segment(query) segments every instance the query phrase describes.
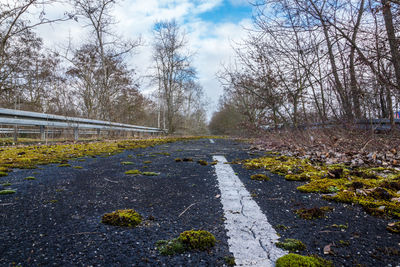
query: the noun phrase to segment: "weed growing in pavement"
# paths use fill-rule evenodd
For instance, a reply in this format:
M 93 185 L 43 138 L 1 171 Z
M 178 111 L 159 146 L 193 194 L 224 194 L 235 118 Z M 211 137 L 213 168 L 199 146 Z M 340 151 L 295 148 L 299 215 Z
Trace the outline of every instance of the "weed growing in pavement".
M 13 194 L 17 192 L 14 190 L 8 189 L 4 189 L 6 190 L 0 190 L 0 195 L 2 195 Z
M 235 260 L 236 259 L 232 256 L 226 256 L 225 255 L 224 260 L 227 266 L 234 266 L 236 265 Z
M 102 223 L 111 225 L 116 226 L 134 227 L 140 224 L 142 220 L 142 219 L 141 215 L 134 210 L 132 209 L 125 209 L 121 210 L 117 210 L 113 212 L 104 214 L 102 217 L 101 221 Z
M 277 242 L 276 245 L 278 247 L 289 251 L 292 252 L 304 250 L 306 249 L 306 247 L 300 240 L 288 238 L 281 242 Z
M 72 168 L 77 169 L 83 169 L 83 167 L 81 166 L 75 166 Z
M 312 220 L 313 219 L 324 218 L 326 217 L 326 213 L 333 210 L 333 208 L 328 206 L 323 206 L 325 207 L 317 207 L 306 209 L 299 209 L 294 212 L 299 215 L 302 219 Z
M 282 267 L 297 266 L 318 267 L 333 267 L 333 265 L 331 261 L 329 261 L 317 256 L 304 256 L 296 254 L 291 253 L 286 255 L 279 258 L 276 262 L 276 267 Z
M 370 214 L 378 216 L 385 215 L 396 217 L 400 217 L 400 171 L 390 168 L 376 167 L 378 168 L 352 167 L 341 164 L 326 165 L 319 163 L 313 163 L 308 159 L 304 159 L 273 154 L 259 158 L 246 160 L 243 165 L 249 169 L 256 169 L 261 168 L 282 176 L 289 181 L 303 181 L 308 183 L 297 187 L 298 190 L 305 193 L 323 193 L 323 199 L 347 203 L 355 203 L 364 207 Z
M 9 174 L 6 172 L 0 171 L 0 177 L 6 176 Z
M 120 163 L 123 165 L 131 165 L 135 163 L 129 161 L 125 161 Z
M 11 186 L 12 184 L 8 182 L 4 183 L 3 182 L 2 186 L 5 187 Z
M 36 178 L 32 176 L 31 176 L 24 178 L 24 180 L 36 180 Z
M 186 251 L 193 250 L 199 250 L 204 251 L 209 249 L 215 245 L 216 241 L 214 235 L 207 231 L 203 230 L 192 230 L 188 231 L 185 231 L 178 236 L 180 237 L 169 240 L 161 240 L 156 242 L 156 247 L 162 255 L 173 255 L 178 253 L 182 253 Z
M 263 181 L 269 181 L 270 179 L 267 175 L 263 174 L 253 174 L 255 175 L 251 175 L 250 177 L 252 180 Z

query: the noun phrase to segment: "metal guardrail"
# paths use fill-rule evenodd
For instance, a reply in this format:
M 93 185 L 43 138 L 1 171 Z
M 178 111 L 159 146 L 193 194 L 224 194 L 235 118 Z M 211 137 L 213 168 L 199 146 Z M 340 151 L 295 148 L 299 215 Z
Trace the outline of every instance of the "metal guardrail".
M 79 137 L 79 129 L 96 129 L 98 134 L 102 131 L 125 131 L 143 133 L 164 133 L 165 131 L 158 128 L 134 125 L 96 120 L 82 118 L 72 117 L 25 111 L 0 108 L 0 125 L 23 126 L 35 126 L 40 127 L 41 140 L 45 138 L 45 128 L 69 128 L 74 130 L 74 138 L 76 141 Z M 14 138 L 16 141 L 16 130 L 14 130 Z

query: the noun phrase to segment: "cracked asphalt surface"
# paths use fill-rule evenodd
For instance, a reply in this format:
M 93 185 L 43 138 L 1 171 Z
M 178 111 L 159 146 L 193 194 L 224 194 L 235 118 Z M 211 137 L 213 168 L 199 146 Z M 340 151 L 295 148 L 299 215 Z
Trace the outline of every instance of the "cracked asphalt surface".
M 32 170 L 15 170 L 6 177 L 1 178 L 0 183 L 9 182 L 18 193 L 0 196 L 0 266 L 20 265 L 25 266 L 65 266 L 69 265 L 86 266 L 225 266 L 224 257 L 230 256 L 227 233 L 224 225 L 225 217 L 223 211 L 214 166 L 202 166 L 195 161 L 201 159 L 211 162 L 214 155 L 224 155 L 228 161 L 262 156 L 263 152 L 248 150 L 248 145 L 230 140 L 214 139 L 214 145 L 207 139 L 165 144 L 158 146 L 132 150 L 108 157 L 87 158 L 70 161 L 71 166 L 81 166 L 81 169 L 48 165 Z M 231 165 L 238 176 L 271 224 L 282 237 L 300 239 L 308 248 L 299 254 L 315 254 L 333 261 L 336 266 L 398 266 L 400 261 L 400 235 L 390 233 L 385 230 L 388 220 L 369 216 L 358 206 L 327 202 L 315 194 L 302 194 L 295 189 L 300 182 L 287 182 L 283 178 L 261 170 L 248 170 L 239 165 Z M 203 229 L 212 232 L 218 241 L 213 249 L 203 252 L 193 251 L 173 256 L 161 256 L 155 248 L 155 241 L 177 237 L 181 232 L 193 229 Z M 123 228 L 104 225 L 99 221 L 104 213 L 126 208 L 133 208 L 145 218 L 144 222 L 137 228 Z M 326 218 L 309 221 L 301 219 L 292 211 L 298 208 L 330 205 L 335 208 L 328 214 Z M 130 169 L 157 172 L 159 176 L 139 176 L 125 175 L 125 171 Z M 272 177 L 269 182 L 250 181 L 250 174 L 265 173 Z M 323 255 L 323 247 L 332 243 L 332 254 Z M 193 158 L 193 162 L 175 162 L 175 158 Z M 334 228 L 334 224 L 348 226 L 344 229 Z M 23 180 L 28 176 L 35 176 L 36 180 Z M 132 165 L 122 165 L 123 161 L 131 161 Z

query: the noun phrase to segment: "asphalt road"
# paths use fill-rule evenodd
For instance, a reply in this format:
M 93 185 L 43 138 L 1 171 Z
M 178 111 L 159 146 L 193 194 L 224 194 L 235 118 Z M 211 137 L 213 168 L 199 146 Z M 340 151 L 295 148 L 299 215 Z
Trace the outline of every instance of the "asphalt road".
M 49 165 L 31 170 L 17 170 L 2 178 L 0 182 L 9 181 L 18 193 L 0 196 L 0 266 L 18 265 L 27 266 L 185 266 L 226 266 L 224 258 L 233 256 L 232 235 L 227 232 L 228 216 L 223 204 L 215 165 L 202 166 L 196 162 L 201 159 L 211 163 L 214 156 L 223 156 L 229 161 L 261 156 L 264 152 L 250 151 L 245 143 L 216 138 L 212 144 L 209 139 L 197 140 L 173 143 L 142 149 L 129 150 L 117 155 L 70 161 L 71 166 L 81 166 L 81 169 Z M 248 170 L 239 165 L 229 164 L 254 201 L 281 238 L 294 238 L 302 240 L 308 248 L 300 254 L 315 254 L 331 260 L 338 266 L 352 266 L 359 264 L 366 266 L 396 266 L 400 261 L 400 235 L 392 234 L 384 230 L 388 220 L 367 215 L 360 207 L 336 203 L 328 203 L 315 194 L 303 194 L 297 191 L 298 182 L 287 182 L 280 176 L 268 174 L 272 181 L 264 182 L 250 180 L 250 174 L 264 172 L 259 170 Z M 156 240 L 176 238 L 182 231 L 201 228 L 215 234 L 218 243 L 212 250 L 202 252 L 193 251 L 173 256 L 161 256 L 155 247 Z M 103 213 L 132 207 L 144 217 L 143 223 L 135 228 L 124 228 L 105 225 L 100 222 Z M 329 213 L 327 218 L 310 221 L 301 219 L 292 211 L 302 207 L 327 206 L 332 206 L 335 210 Z M 158 176 L 126 175 L 125 171 L 133 169 L 158 173 Z M 324 255 L 323 248 L 330 243 L 341 244 L 332 247 L 334 254 Z M 193 158 L 192 162 L 175 162 L 176 158 Z M 346 229 L 331 228 L 335 225 L 348 225 Z M 37 180 L 23 180 L 28 176 L 34 176 Z M 131 165 L 120 164 L 130 160 Z M 263 239 L 255 235 L 256 240 Z M 262 266 L 255 262 L 253 266 Z

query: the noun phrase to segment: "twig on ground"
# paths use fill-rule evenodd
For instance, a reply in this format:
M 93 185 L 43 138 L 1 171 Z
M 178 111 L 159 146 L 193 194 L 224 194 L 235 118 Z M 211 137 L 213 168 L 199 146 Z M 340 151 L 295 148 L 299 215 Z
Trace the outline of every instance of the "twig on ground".
M 108 180 L 110 179 L 104 178 L 106 181 L 113 183 L 118 183 L 118 181 Z
M 13 205 L 16 203 L 4 203 L 0 204 L 0 206 L 6 206 Z
M 190 205 L 184 210 L 184 211 L 179 214 L 178 218 L 182 216 L 186 211 L 194 205 L 198 203 L 194 203 Z
M 373 139 L 370 139 L 370 140 L 366 142 L 364 146 L 362 147 L 361 151 L 365 151 L 364 150 L 371 141 L 373 141 Z

